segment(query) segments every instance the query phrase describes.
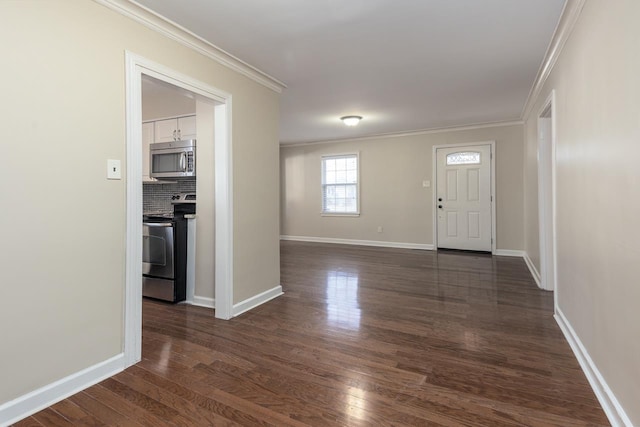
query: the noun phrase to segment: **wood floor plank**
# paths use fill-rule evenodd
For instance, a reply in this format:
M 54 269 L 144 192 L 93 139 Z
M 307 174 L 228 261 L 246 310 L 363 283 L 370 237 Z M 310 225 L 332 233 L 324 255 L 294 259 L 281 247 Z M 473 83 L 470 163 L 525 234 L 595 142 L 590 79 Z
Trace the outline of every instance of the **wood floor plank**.
M 50 408 L 75 425 L 90 426 L 104 426 L 105 424 L 69 400 L 64 400 L 52 406 Z
M 117 420 L 117 425 L 153 426 L 164 427 L 172 425 L 165 420 L 158 417 L 154 414 L 139 407 L 133 404 L 123 396 L 121 396 L 108 389 L 102 383 L 98 386 L 89 388 L 86 392 L 89 396 L 102 403 L 107 407 L 121 415 L 123 418 Z
M 12 425 L 15 427 L 42 427 L 43 425 L 36 419 L 32 416 L 30 416 Z
M 33 415 L 33 417 L 42 424 L 46 426 L 58 427 L 62 427 L 73 426 L 73 423 L 68 420 L 55 411 L 50 408 L 47 408 Z
M 111 426 L 141 426 L 141 424 L 137 423 L 120 412 L 126 412 L 127 406 L 125 401 L 118 399 L 118 407 L 118 411 L 107 405 L 110 399 L 101 392 L 105 389 L 99 385 L 90 388 L 84 391 L 71 396 L 68 400 L 82 408 L 86 412 L 91 414 L 102 423 Z
M 114 379 L 136 392 L 149 397 L 161 404 L 174 409 L 180 414 L 180 422 L 172 421 L 172 424 L 179 425 L 233 425 L 233 423 L 223 417 L 218 416 L 214 413 L 204 410 L 195 404 L 172 392 L 147 381 L 141 377 L 128 372 L 123 372 L 114 377 Z M 165 415 L 163 418 L 168 419 Z
M 476 254 L 348 246 L 295 242 L 281 242 L 281 279 L 284 295 L 229 321 L 214 319 L 213 310 L 183 304 L 173 305 L 147 299 L 143 304 L 143 355 L 140 363 L 15 425 L 19 426 L 66 425 L 199 426 L 481 426 L 608 426 L 608 421 L 553 317 L 553 294 L 538 289 L 522 259 Z
M 162 386 L 181 396 L 191 398 L 193 402 L 216 414 L 239 423 L 241 425 L 263 425 L 272 426 L 287 425 L 298 426 L 303 424 L 298 424 L 288 417 L 269 410 L 252 401 L 243 398 L 216 387 L 202 381 L 207 377 L 200 375 L 207 372 L 202 370 L 194 378 L 190 369 L 178 371 L 174 369 L 167 370 L 156 364 L 144 361 L 132 369 L 139 367 L 155 374 L 154 383 Z M 285 402 L 289 396 L 281 396 L 279 402 Z M 254 416 L 259 413 L 259 417 Z

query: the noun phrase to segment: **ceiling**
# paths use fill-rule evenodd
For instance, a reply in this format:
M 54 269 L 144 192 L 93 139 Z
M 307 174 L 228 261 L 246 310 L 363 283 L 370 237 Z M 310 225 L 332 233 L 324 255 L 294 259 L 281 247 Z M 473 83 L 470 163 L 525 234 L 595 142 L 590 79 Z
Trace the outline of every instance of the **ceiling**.
M 564 6 L 564 0 L 203 0 L 136 0 L 141 4 L 286 84 L 281 100 L 280 140 L 282 144 L 341 139 L 392 133 L 518 120 Z M 345 115 L 360 115 L 364 117 L 357 127 L 346 127 L 338 118 Z
M 142 119 L 143 121 L 169 117 L 188 115 L 192 115 L 196 113 L 196 98 L 193 93 L 149 76 L 143 74 L 142 79 Z

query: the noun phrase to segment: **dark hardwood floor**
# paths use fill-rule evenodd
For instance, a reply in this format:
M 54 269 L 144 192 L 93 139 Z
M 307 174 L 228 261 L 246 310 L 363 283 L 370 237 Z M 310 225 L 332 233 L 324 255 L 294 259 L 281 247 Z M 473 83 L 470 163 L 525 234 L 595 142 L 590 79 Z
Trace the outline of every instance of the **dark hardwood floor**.
M 32 416 L 16 425 L 53 426 L 75 425 L 216 426 L 247 425 L 293 426 L 313 425 L 360 426 L 522 426 L 550 426 L 609 425 L 606 418 L 553 317 L 553 294 L 538 290 L 522 259 L 470 254 L 285 242 L 281 243 L 283 296 L 227 322 L 214 319 L 211 309 L 146 301 L 143 307 L 143 361 L 129 369 Z

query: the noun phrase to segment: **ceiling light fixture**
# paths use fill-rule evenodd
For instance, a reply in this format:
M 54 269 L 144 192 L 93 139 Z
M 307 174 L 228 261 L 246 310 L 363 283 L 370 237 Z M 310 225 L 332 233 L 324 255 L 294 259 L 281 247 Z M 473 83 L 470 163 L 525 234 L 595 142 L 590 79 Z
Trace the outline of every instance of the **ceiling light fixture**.
M 344 116 L 340 118 L 344 123 L 345 125 L 350 126 L 356 126 L 362 118 L 361 116 L 357 116 L 354 115 L 350 116 Z

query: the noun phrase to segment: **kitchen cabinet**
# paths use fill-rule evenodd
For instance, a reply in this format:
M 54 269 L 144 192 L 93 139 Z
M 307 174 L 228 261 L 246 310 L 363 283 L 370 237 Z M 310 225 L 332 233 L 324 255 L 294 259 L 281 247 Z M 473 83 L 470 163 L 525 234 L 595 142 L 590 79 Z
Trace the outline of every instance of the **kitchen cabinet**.
M 149 165 L 150 157 L 149 150 L 150 152 L 150 144 L 154 142 L 154 122 L 147 122 L 142 124 L 142 176 L 143 182 L 154 181 L 154 179 L 150 177 L 150 169 Z
M 186 116 L 175 118 L 155 121 L 154 131 L 155 135 L 154 140 L 156 142 L 168 142 L 180 140 L 195 139 L 196 137 L 196 116 Z

